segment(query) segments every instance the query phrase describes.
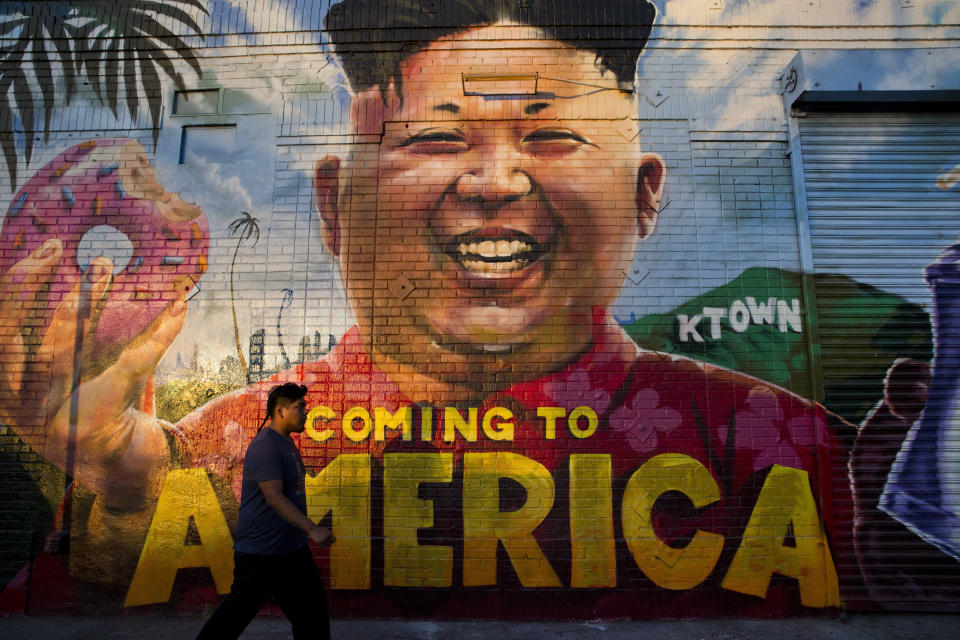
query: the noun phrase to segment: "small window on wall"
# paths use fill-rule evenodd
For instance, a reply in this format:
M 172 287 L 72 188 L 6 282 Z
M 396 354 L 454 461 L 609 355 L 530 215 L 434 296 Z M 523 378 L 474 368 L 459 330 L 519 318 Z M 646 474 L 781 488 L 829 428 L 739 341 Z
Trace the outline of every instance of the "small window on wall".
M 177 91 L 174 99 L 173 114 L 182 116 L 185 115 L 215 115 L 220 113 L 220 89 L 206 89 L 201 90 Z
M 236 149 L 237 129 L 236 123 L 223 125 L 190 125 L 182 127 L 179 164 L 216 163 L 229 163 L 233 161 Z
M 177 144 L 178 161 L 180 165 L 193 165 L 205 163 L 226 164 L 252 160 L 250 147 L 238 143 L 238 139 L 245 140 L 269 131 L 267 124 L 272 118 L 274 92 L 270 86 L 245 88 L 201 87 L 175 91 L 170 105 L 171 121 L 179 131 L 168 137 L 172 146 Z
M 269 113 L 270 108 L 261 89 L 210 88 L 178 91 L 174 95 L 173 116 L 205 116 L 228 115 L 241 115 Z

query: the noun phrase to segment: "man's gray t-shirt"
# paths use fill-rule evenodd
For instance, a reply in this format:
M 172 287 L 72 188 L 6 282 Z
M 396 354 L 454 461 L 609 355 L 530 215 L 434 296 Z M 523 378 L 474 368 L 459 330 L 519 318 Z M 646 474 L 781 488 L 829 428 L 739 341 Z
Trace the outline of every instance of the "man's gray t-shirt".
M 299 451 L 293 441 L 279 434 L 270 428 L 263 428 L 252 440 L 245 455 L 235 550 L 244 553 L 260 555 L 274 555 L 294 551 L 307 544 L 307 536 L 303 531 L 288 523 L 270 507 L 258 485 L 263 481 L 282 480 L 282 493 L 303 513 L 307 512 L 305 490 L 305 469 Z

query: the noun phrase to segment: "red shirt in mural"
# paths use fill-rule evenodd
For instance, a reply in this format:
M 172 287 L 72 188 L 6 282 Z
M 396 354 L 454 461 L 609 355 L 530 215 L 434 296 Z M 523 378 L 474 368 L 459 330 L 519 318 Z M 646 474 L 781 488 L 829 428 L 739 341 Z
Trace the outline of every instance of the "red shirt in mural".
M 267 392 L 277 382 L 291 380 L 307 385 L 308 429 L 298 440 L 308 472 L 308 504 L 315 519 L 333 511 L 332 523 L 341 551 L 319 552 L 344 615 L 364 615 L 373 606 L 382 615 L 495 615 L 541 617 L 544 605 L 563 617 L 668 615 L 672 607 L 678 612 L 769 614 L 840 604 L 836 567 L 837 547 L 848 548 L 849 487 L 824 486 L 831 477 L 847 478 L 830 433 L 841 422 L 819 406 L 759 380 L 686 358 L 639 350 L 620 328 L 597 313 L 592 347 L 574 365 L 457 406 L 414 404 L 371 361 L 355 328 L 321 361 L 307 363 L 214 401 L 178 424 L 186 465 L 206 467 L 230 481 L 238 494 L 243 451 L 261 423 Z M 321 498 L 312 499 L 310 473 L 314 475 Z M 464 589 L 474 594 L 470 599 L 449 595 Z

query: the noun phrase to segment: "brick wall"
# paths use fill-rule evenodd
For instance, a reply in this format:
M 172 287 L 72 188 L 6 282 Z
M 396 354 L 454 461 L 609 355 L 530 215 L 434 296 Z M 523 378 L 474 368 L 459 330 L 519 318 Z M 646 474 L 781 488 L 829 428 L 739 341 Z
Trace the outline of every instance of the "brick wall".
M 818 367 L 819 339 L 795 126 L 780 97 L 787 68 L 799 50 L 955 49 L 954 7 L 941 3 L 662 1 L 634 81 L 598 64 L 603 55 L 622 56 L 642 36 L 596 30 L 607 10 L 589 1 L 545 21 L 589 26 L 563 43 L 521 23 L 477 18 L 414 46 L 405 42 L 468 11 L 444 0 L 414 10 L 406 32 L 357 24 L 341 33 L 337 52 L 322 28 L 330 3 L 233 2 L 179 4 L 189 14 L 119 14 L 109 4 L 6 3 L 0 18 L 6 25 L 0 134 L 7 171 L 0 171 L 3 354 L 0 572 L 4 610 L 207 607 L 229 588 L 244 451 L 263 419 L 266 394 L 277 381 L 296 381 L 308 386 L 306 431 L 296 437 L 306 466 L 308 514 L 337 535 L 333 547 L 312 549 L 329 587 L 334 616 L 586 618 L 820 614 L 831 609 L 956 606 L 957 560 L 884 514 L 847 477 L 857 433 L 895 433 L 860 470 L 881 484 L 915 413 L 901 409 L 878 373 L 855 392 L 870 416 L 841 412 L 846 399 L 826 395 Z M 921 273 L 910 273 L 917 295 L 885 297 L 881 284 L 833 272 L 849 306 L 926 319 L 930 301 Z M 930 331 L 890 333 L 880 318 L 875 335 L 850 334 L 857 349 L 886 344 L 874 367 L 884 372 L 894 356 L 931 353 Z M 338 55 L 368 54 L 396 50 L 403 83 L 391 86 L 387 54 L 349 80 Z M 68 30 L 110 17 L 131 19 L 84 40 Z M 87 265 L 100 254 L 113 260 L 114 273 L 85 286 Z M 908 566 L 897 562 L 883 536 L 908 544 L 918 561 Z M 509 4 L 511 17 L 537 14 L 543 2 Z M 103 63 L 71 69 L 74 58 L 102 53 Z M 134 238 L 132 254 L 101 225 Z M 909 85 L 898 68 L 876 82 Z M 923 383 L 927 365 L 916 362 L 910 382 Z M 387 7 L 382 25 L 404 13 Z M 892 596 L 883 580 L 906 585 Z

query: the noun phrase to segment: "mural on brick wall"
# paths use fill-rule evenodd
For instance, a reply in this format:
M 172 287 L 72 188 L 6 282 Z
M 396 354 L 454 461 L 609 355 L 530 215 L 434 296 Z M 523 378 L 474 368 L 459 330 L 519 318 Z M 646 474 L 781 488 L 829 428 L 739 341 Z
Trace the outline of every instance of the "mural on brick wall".
M 202 21 L 229 15 L 227 2 L 60 3 L 48 14 L 10 13 L 0 31 L 17 44 L 4 50 L 0 136 L 10 180 L 1 235 L 0 404 L 8 466 L 29 472 L 30 529 L 0 597 L 2 608 L 204 606 L 229 591 L 244 449 L 263 423 L 266 395 L 279 381 L 306 384 L 308 416 L 297 441 L 308 469 L 306 488 L 309 517 L 331 527 L 337 542 L 313 552 L 329 583 L 333 615 L 563 618 L 788 614 L 806 609 L 947 606 L 957 603 L 956 473 L 955 246 L 930 267 L 935 337 L 923 304 L 841 273 L 809 275 L 765 261 L 731 259 L 733 277 L 700 266 L 683 245 L 714 240 L 677 214 L 684 191 L 680 144 L 653 144 L 638 110 L 667 100 L 636 71 L 659 13 L 649 2 L 346 0 L 312 8 L 324 25 L 319 45 L 302 46 L 310 63 L 278 80 L 277 48 L 233 89 L 212 48 L 238 46 Z M 804 294 L 814 276 L 841 293 L 819 304 L 820 318 L 862 316 L 844 342 L 855 355 L 849 375 L 819 399 Z M 113 115 L 102 129 L 65 122 L 78 104 Z M 935 176 L 944 198 L 956 197 L 949 166 Z M 884 552 L 892 538 L 911 550 L 911 565 Z M 793 209 L 790 183 L 772 188 Z M 789 159 L 770 160 L 789 175 Z

